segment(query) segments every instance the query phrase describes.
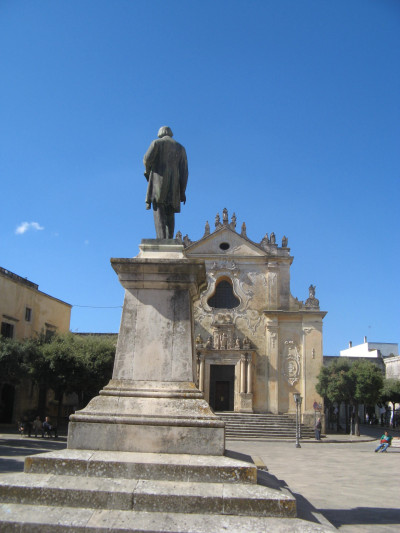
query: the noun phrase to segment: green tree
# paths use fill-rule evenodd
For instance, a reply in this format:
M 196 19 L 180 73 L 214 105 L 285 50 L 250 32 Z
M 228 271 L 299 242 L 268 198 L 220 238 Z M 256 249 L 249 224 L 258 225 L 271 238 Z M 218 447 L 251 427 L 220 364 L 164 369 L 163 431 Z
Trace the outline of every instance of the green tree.
M 386 378 L 383 383 L 383 387 L 381 393 L 381 401 L 385 403 L 386 402 L 391 402 L 393 407 L 393 413 L 395 413 L 395 404 L 400 402 L 400 380 L 392 378 Z M 393 426 L 396 422 L 393 415 Z
M 349 389 L 350 403 L 353 407 L 355 415 L 355 434 L 360 436 L 359 422 L 360 424 L 358 408 L 360 404 L 365 403 L 363 404 L 373 405 L 377 403 L 380 397 L 383 384 L 383 373 L 372 361 L 360 360 L 354 362 L 351 366 L 349 373 Z
M 316 387 L 317 392 L 324 398 L 328 405 L 336 403 L 339 411 L 342 403 L 347 401 L 345 386 L 344 375 L 347 374 L 350 369 L 350 365 L 346 359 L 341 360 L 336 360 L 330 365 L 326 367 L 322 367 L 318 376 L 318 381 Z M 337 418 L 337 431 L 339 431 L 339 415 Z
M 95 336 L 81 336 L 70 333 L 60 335 L 55 335 L 47 341 L 42 338 L 37 340 L 38 350 L 34 357 L 29 360 L 29 376 L 42 388 L 53 390 L 58 404 L 58 413 L 57 418 L 58 424 L 62 410 L 64 394 L 75 392 L 79 398 L 80 407 L 98 392 L 108 381 L 111 377 L 115 352 L 115 339 Z
M 318 382 L 316 388 L 318 393 L 332 403 L 336 402 L 340 408 L 341 403 L 345 402 L 346 410 L 346 430 L 347 428 L 347 406 L 351 405 L 355 414 L 355 434 L 360 435 L 359 424 L 359 416 L 358 412 L 359 404 L 364 403 L 372 405 L 376 403 L 379 399 L 383 383 L 383 375 L 381 370 L 372 362 L 363 360 L 356 361 L 351 364 L 346 359 L 334 361 L 330 366 L 322 368 L 318 377 Z
M 83 363 L 83 367 L 82 374 L 79 381 L 79 386 L 76 391 L 79 397 L 79 407 L 83 408 L 108 382 L 111 379 L 115 355 L 116 345 L 116 338 L 108 336 L 100 336 L 90 335 L 78 337 L 80 348 L 80 352 Z

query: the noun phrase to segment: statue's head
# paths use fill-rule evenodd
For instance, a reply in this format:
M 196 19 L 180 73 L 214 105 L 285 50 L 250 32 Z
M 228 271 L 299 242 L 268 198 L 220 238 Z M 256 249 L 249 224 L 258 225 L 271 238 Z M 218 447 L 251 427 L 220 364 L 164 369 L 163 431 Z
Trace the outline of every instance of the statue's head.
M 161 138 L 165 136 L 173 137 L 173 134 L 171 128 L 167 126 L 164 126 L 160 128 L 158 132 L 158 137 Z

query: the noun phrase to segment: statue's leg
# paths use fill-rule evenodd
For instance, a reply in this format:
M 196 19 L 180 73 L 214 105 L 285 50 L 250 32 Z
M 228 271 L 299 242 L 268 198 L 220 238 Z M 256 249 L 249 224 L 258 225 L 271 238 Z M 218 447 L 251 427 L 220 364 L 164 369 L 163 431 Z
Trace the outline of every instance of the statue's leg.
M 169 239 L 173 239 L 174 237 L 174 233 L 175 219 L 174 212 L 171 208 L 167 208 L 166 219 L 166 223 L 167 229 L 166 227 L 167 238 Z
M 156 231 L 156 235 L 158 239 L 167 239 L 166 232 L 167 221 L 166 219 L 165 206 L 162 204 L 156 204 L 155 206 L 153 201 L 153 210 L 154 222 Z

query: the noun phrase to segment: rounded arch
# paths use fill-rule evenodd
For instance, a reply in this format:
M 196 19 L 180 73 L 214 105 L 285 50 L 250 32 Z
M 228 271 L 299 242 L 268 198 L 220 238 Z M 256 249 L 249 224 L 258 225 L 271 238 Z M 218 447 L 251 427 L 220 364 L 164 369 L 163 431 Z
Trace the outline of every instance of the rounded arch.
M 210 297 L 207 302 L 209 307 L 217 309 L 232 309 L 238 307 L 240 304 L 240 300 L 235 294 L 233 290 L 233 285 L 231 279 L 227 276 L 221 276 L 216 282 L 215 291 Z

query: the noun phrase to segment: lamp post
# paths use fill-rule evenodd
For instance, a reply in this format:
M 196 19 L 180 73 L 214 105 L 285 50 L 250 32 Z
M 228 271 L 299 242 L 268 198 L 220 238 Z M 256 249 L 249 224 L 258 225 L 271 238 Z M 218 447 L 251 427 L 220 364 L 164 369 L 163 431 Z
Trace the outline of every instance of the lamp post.
M 300 393 L 295 393 L 293 394 L 296 407 L 296 448 L 301 448 L 301 446 L 299 442 L 300 434 L 299 412 L 301 407 L 302 399 Z

